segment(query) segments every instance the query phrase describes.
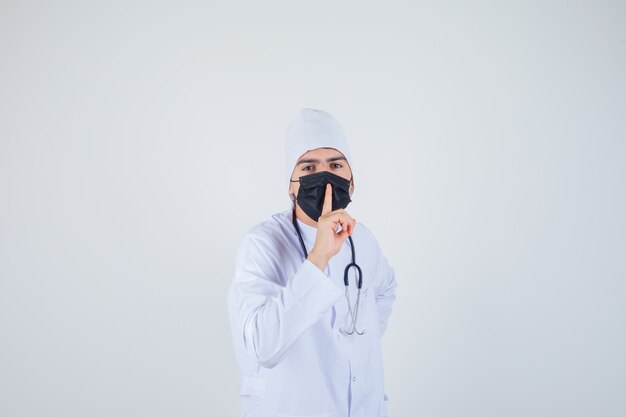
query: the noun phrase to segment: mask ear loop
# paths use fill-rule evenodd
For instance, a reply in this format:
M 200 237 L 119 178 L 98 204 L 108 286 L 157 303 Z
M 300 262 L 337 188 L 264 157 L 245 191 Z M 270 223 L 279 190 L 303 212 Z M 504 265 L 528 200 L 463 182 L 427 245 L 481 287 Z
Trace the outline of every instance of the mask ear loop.
M 289 191 L 289 195 L 292 202 L 293 203 L 293 207 L 294 217 L 295 218 L 296 200 L 297 198 L 295 194 L 291 193 L 291 191 Z M 294 180 L 290 178 L 290 183 L 293 182 L 300 182 L 300 179 Z

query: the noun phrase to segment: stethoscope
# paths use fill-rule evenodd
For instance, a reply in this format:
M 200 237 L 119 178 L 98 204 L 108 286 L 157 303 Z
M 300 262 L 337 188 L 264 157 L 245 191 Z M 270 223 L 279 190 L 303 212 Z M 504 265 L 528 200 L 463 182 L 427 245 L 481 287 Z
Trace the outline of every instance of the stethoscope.
M 343 333 L 350 335 L 355 333 L 358 335 L 364 335 L 366 331 L 365 330 L 359 331 L 356 326 L 359 310 L 361 292 L 363 281 L 361 267 L 356 263 L 355 256 L 355 250 L 353 241 L 351 236 L 348 237 L 350 243 L 351 253 L 351 262 L 346 267 L 344 271 L 344 276 L 345 296 L 347 300 L 349 315 L 350 315 L 352 328 L 348 331 L 342 327 L 338 330 Z M 355 306 L 352 309 L 349 288 L 349 271 L 353 266 L 357 272 L 357 297 Z M 305 260 L 308 258 L 308 253 L 299 227 L 297 223 L 296 213 L 294 208 L 292 219 L 302 248 Z

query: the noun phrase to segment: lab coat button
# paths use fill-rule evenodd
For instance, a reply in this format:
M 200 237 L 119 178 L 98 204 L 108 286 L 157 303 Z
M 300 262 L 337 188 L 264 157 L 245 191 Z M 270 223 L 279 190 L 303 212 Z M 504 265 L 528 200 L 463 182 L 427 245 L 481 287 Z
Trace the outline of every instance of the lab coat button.
M 352 380 L 354 382 L 356 382 L 357 378 L 355 377 L 353 377 Z

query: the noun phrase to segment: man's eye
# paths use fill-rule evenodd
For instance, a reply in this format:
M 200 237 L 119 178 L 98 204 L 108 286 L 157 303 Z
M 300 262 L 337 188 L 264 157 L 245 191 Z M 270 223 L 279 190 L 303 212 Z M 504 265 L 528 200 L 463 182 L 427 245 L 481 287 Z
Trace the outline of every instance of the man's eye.
M 304 171 L 311 171 L 314 167 L 311 165 L 306 165 L 308 166 L 305 166 L 301 169 Z
M 342 168 L 342 165 L 338 163 L 335 163 L 331 164 L 331 167 L 335 169 L 339 169 Z

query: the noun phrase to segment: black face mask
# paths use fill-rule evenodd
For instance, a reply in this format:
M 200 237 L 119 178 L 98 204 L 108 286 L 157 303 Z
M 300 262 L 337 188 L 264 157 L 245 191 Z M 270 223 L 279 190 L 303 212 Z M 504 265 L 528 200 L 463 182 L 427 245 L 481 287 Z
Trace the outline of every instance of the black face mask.
M 343 209 L 351 202 L 349 191 L 351 180 L 347 180 L 337 175 L 326 171 L 319 172 L 300 177 L 299 181 L 300 185 L 297 197 L 298 204 L 307 215 L 316 222 L 321 215 L 327 183 L 332 185 L 332 210 Z M 293 183 L 298 181 L 291 180 Z

